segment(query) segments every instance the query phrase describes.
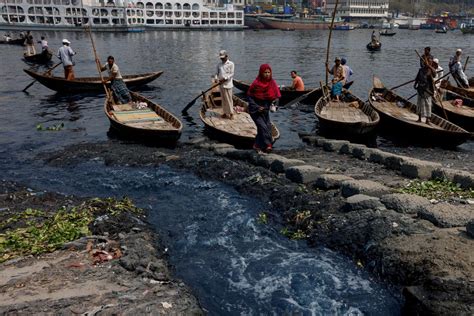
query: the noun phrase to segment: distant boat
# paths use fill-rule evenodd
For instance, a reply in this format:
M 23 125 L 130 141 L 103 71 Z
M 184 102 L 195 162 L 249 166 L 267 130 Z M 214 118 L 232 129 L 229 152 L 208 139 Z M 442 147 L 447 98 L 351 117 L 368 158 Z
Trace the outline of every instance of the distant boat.
M 436 33 L 447 33 L 447 29 L 444 27 L 440 29 L 436 29 L 435 32 Z
M 380 35 L 383 36 L 393 36 L 397 33 L 395 32 L 391 32 L 387 30 L 380 32 Z
M 23 45 L 25 41 L 25 39 L 19 38 L 18 39 L 2 40 L 1 39 L 0 44 L 19 45 Z
M 331 22 L 321 17 L 315 18 L 295 18 L 285 19 L 266 17 L 258 17 L 259 21 L 264 24 L 266 28 L 277 29 L 282 29 L 286 30 L 290 29 L 299 30 L 321 30 L 326 29 L 330 26 Z M 343 24 L 340 22 L 335 25 L 337 26 Z
M 354 26 L 347 24 L 343 24 L 341 25 L 337 25 L 333 27 L 333 30 L 342 30 L 346 31 L 350 30 L 354 30 L 355 28 Z
M 288 14 L 267 14 L 269 13 L 261 14 L 255 14 L 249 13 L 251 14 L 245 14 L 244 17 L 244 25 L 251 29 L 264 29 L 266 28 L 264 24 L 259 21 L 259 17 L 267 17 L 286 18 L 290 18 L 294 15 Z
M 380 51 L 382 44 L 382 43 L 378 41 L 375 43 L 371 43 L 373 42 L 368 43 L 366 46 L 369 51 Z
M 474 34 L 474 23 L 469 23 L 471 24 L 463 24 L 460 29 L 463 34 Z
M 45 49 L 40 53 L 33 55 L 24 55 L 24 58 L 25 62 L 30 63 L 42 64 L 46 64 L 50 62 L 53 54 L 51 50 L 47 49 Z

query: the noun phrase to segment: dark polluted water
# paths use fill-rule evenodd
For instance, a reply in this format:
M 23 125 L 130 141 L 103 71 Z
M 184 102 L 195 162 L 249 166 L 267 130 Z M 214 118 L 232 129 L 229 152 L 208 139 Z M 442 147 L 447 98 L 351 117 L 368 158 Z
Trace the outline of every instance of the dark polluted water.
M 138 206 L 150 209 L 149 221 L 162 237 L 170 255 L 170 262 L 174 267 L 176 275 L 189 285 L 210 315 L 249 315 L 272 314 L 325 315 L 400 315 L 401 299 L 397 292 L 372 279 L 367 272 L 356 267 L 352 260 L 322 247 L 310 248 L 302 241 L 292 241 L 283 236 L 278 229 L 259 222 L 258 215 L 269 207 L 256 199 L 243 196 L 230 187 L 214 181 L 205 181 L 187 173 L 173 170 L 166 166 L 154 168 L 107 167 L 98 158 L 73 167 L 55 168 L 32 163 L 29 167 L 12 169 L 4 174 L 4 178 L 20 181 L 36 188 L 83 196 L 130 196 Z M 31 167 L 36 167 L 37 171 L 31 174 Z

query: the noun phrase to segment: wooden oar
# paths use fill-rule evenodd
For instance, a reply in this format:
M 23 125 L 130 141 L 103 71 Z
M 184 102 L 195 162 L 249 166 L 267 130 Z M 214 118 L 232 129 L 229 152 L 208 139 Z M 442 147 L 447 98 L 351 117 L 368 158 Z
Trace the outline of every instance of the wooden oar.
M 100 78 L 102 83 L 108 100 L 112 100 L 112 97 L 108 88 L 107 87 L 103 78 L 102 72 L 102 68 L 100 64 L 98 55 L 96 49 L 95 44 L 91 31 L 90 26 L 86 26 L 86 31 L 88 31 L 89 36 L 91 40 L 93 50 L 97 68 Z
M 464 73 L 466 71 L 467 65 L 470 57 L 469 55 L 466 59 L 463 69 Z
M 289 107 L 296 103 L 297 103 L 305 99 L 310 95 L 319 89 L 321 88 L 316 88 L 304 94 L 299 97 L 294 99 L 285 105 L 285 107 Z
M 325 61 L 326 69 L 326 85 L 328 85 L 328 73 L 329 73 L 328 69 L 329 55 L 331 38 L 333 29 L 334 21 L 338 5 L 339 0 L 336 0 L 331 22 L 328 39 L 326 57 L 326 63 Z
M 222 84 L 223 83 L 216 83 L 211 86 L 211 87 L 204 91 L 196 97 L 185 106 L 182 111 L 182 114 L 186 114 L 188 109 L 193 106 L 195 102 L 198 98 L 202 96 L 207 92 L 216 87 Z
M 60 62 L 56 64 L 47 70 L 43 75 L 47 75 L 58 66 L 62 64 L 62 62 Z M 26 90 L 34 84 L 37 80 L 37 79 L 34 80 L 21 91 L 26 92 Z

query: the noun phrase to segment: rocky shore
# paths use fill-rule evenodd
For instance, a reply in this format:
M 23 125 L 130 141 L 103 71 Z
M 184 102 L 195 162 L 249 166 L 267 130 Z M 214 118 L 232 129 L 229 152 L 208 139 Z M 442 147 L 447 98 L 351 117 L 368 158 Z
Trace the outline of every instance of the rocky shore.
M 349 255 L 362 268 L 367 269 L 380 278 L 400 287 L 405 299 L 403 312 L 407 314 L 470 315 L 474 314 L 474 260 L 473 255 L 474 177 L 468 163 L 463 170 L 451 168 L 453 156 L 446 160 L 430 161 L 388 152 L 342 141 L 333 141 L 307 135 L 301 135 L 307 146 L 299 150 L 280 151 L 273 154 L 258 155 L 252 151 L 236 149 L 230 145 L 213 143 L 204 138 L 195 138 L 175 149 L 160 149 L 116 142 L 77 145 L 55 153 L 44 153 L 38 157 L 51 166 L 61 167 L 99 158 L 107 165 L 145 166 L 150 167 L 166 164 L 173 168 L 187 170 L 203 178 L 224 182 L 234 187 L 241 193 L 258 197 L 272 206 L 266 213 L 270 223 L 285 226 L 288 238 L 302 238 L 314 245 L 322 245 Z M 452 194 L 427 198 L 407 191 L 413 181 L 424 181 L 442 178 L 446 186 L 454 185 Z M 185 287 L 180 287 L 171 281 L 167 286 L 174 285 L 172 293 L 180 293 L 172 305 L 198 313 L 197 303 L 188 295 Z M 161 282 L 161 278 L 140 277 L 141 268 L 133 273 L 124 268 L 121 258 L 123 273 L 130 273 L 130 281 L 143 292 L 152 279 Z M 143 233 L 143 226 L 137 226 L 141 230 L 129 232 L 135 234 Z M 17 307 L 6 304 L 7 311 Z M 130 311 L 135 307 L 144 305 L 129 305 Z M 170 297 L 159 301 L 172 302 Z M 103 274 L 111 276 L 105 269 Z

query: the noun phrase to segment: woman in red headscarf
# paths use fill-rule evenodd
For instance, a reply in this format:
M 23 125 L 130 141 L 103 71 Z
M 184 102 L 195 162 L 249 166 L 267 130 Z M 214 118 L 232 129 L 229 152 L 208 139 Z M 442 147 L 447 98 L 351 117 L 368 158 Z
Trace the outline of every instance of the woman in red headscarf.
M 257 151 L 265 150 L 264 151 L 268 152 L 272 150 L 273 137 L 272 136 L 272 129 L 269 114 L 270 107 L 272 103 L 281 97 L 280 91 L 276 83 L 272 78 L 272 72 L 271 68 L 267 63 L 260 66 L 258 75 L 249 88 L 247 93 L 249 101 L 249 112 L 257 127 L 257 132 L 254 147 Z

